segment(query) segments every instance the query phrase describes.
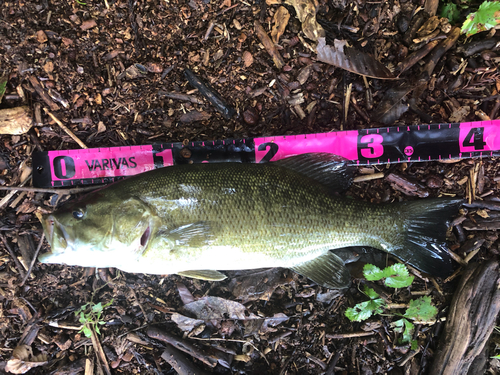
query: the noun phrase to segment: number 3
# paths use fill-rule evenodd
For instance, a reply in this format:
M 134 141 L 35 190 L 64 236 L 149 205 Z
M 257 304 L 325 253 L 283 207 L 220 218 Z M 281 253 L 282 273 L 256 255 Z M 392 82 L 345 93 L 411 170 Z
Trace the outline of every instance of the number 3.
M 382 144 L 383 140 L 382 136 L 378 134 L 372 134 L 361 137 L 360 142 L 362 146 L 367 146 L 360 149 L 361 156 L 365 158 L 377 158 L 383 155 L 384 149 Z

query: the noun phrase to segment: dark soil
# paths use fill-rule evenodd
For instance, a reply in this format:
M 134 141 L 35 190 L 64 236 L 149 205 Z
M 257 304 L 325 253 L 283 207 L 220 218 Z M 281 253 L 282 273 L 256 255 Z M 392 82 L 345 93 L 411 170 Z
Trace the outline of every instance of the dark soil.
M 0 186 L 18 186 L 30 174 L 31 156 L 35 150 L 77 149 L 79 145 L 46 114 L 45 108 L 65 124 L 87 147 L 98 147 L 312 133 L 386 126 L 489 120 L 498 118 L 500 85 L 493 33 L 483 33 L 467 40 L 461 35 L 440 58 L 435 47 L 425 59 L 406 59 L 417 47 L 411 32 L 423 1 L 319 1 L 317 17 L 330 42 L 338 38 L 369 54 L 396 73 L 407 67 L 397 81 L 367 78 L 321 62 L 307 46 L 293 7 L 284 4 L 291 16 L 277 47 L 285 65 L 279 70 L 255 33 L 254 23 L 258 20 L 269 34 L 279 5 L 275 2 L 178 0 L 102 1 L 86 2 L 50 0 L 25 2 L 5 0 L 0 8 L 0 71 L 9 81 L 0 109 L 28 105 L 33 112 L 35 126 L 25 135 L 0 135 Z M 166 344 L 159 332 L 184 341 L 177 348 L 190 344 L 203 351 L 188 358 L 191 365 L 219 374 L 370 374 L 375 373 L 410 374 L 429 373 L 443 323 L 417 324 L 413 339 L 418 342 L 417 349 L 399 343 L 400 336 L 391 326 L 395 315 L 377 315 L 362 323 L 351 323 L 344 315 L 346 309 L 363 300 L 360 262 L 352 265 L 353 287 L 342 293 L 322 288 L 288 270 L 276 270 L 263 276 L 230 272 L 224 282 L 204 282 L 173 275 L 163 277 L 35 263 L 26 283 L 22 282 L 43 233 L 35 212 L 48 212 L 61 202 L 58 194 L 31 191 L 13 194 L 0 208 L 0 369 L 14 357 L 25 359 L 22 365 L 33 374 L 59 374 L 96 373 L 126 373 L 170 374 L 175 372 L 162 356 Z M 374 203 L 416 199 L 406 185 L 415 180 L 427 197 L 449 196 L 481 201 L 499 201 L 500 166 L 494 158 L 446 163 L 432 162 L 358 167 L 357 175 L 383 172 L 386 178 L 355 183 L 346 194 Z M 468 216 L 466 222 L 457 221 L 448 243 L 463 265 L 499 257 L 498 223 L 490 210 L 475 208 L 461 213 Z M 413 272 L 415 280 L 411 287 L 393 291 L 377 283 L 371 284 L 393 304 L 407 304 L 412 296 L 429 295 L 444 318 L 461 272 L 444 281 Z M 240 319 L 209 319 L 188 335 L 172 318 L 187 314 L 182 306 L 202 297 L 220 297 L 231 314 L 243 303 L 247 316 Z M 85 336 L 75 312 L 88 302 L 109 304 L 102 313 L 98 343 Z M 221 112 L 188 83 L 184 71 L 187 67 L 219 93 L 227 108 Z M 257 299 L 251 296 L 249 277 L 262 285 Z M 490 222 L 486 231 L 476 225 L 479 219 Z M 491 372 L 498 370 L 497 359 L 487 363 Z M 20 353 L 19 345 L 27 345 L 34 354 Z M 436 33 L 438 42 L 447 38 L 444 31 Z M 401 176 L 401 183 L 387 176 Z M 491 342 L 489 355 L 496 354 Z M 40 252 L 48 250 L 45 241 Z

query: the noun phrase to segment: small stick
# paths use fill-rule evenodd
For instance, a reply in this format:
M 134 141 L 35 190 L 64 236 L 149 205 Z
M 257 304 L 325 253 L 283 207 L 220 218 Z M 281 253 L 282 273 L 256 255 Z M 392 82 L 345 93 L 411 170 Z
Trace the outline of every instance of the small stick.
M 478 247 L 478 248 L 472 251 L 468 254 L 464 260 L 467 264 L 480 250 L 480 247 Z
M 204 37 L 203 40 L 206 41 L 207 41 L 211 33 L 212 32 L 215 25 L 216 24 L 212 21 L 210 21 L 210 22 Z
M 467 265 L 467 263 L 458 255 L 454 252 L 450 250 L 448 251 L 452 259 L 454 260 L 461 265 Z
M 60 109 L 58 104 L 55 103 L 45 91 L 40 84 L 37 78 L 29 74 L 28 79 L 32 86 L 38 94 L 43 101 L 49 106 L 52 111 L 56 111 Z
M 42 235 L 38 246 L 28 269 L 26 274 L 23 279 L 20 285 L 22 287 L 25 283 L 29 276 L 31 272 L 38 255 L 39 252 L 43 243 L 45 237 L 45 233 L 42 233 Z
M 367 332 L 362 331 L 362 332 L 345 333 L 335 334 L 326 334 L 326 337 L 332 339 L 337 339 L 354 338 L 358 337 L 371 336 L 377 333 L 375 332 Z
M 44 108 L 45 113 L 49 115 L 52 119 L 58 125 L 76 142 L 81 148 L 86 149 L 88 148 L 79 138 L 58 119 L 46 108 Z
M 0 234 L 0 238 L 2 241 L 4 245 L 14 261 L 14 263 L 15 263 L 19 273 L 22 277 L 25 277 L 25 272 L 21 264 L 10 247 L 7 241 L 7 240 L 3 234 Z
M 67 189 L 61 188 L 41 188 L 31 187 L 9 186 L 0 186 L 0 190 L 13 191 L 22 191 L 44 193 L 51 193 L 55 194 L 70 195 L 90 191 L 94 190 L 105 185 L 92 185 L 94 186 L 83 187 L 79 187 Z
M 378 173 L 375 173 L 367 175 L 358 176 L 353 179 L 353 181 L 354 183 L 372 180 L 377 179 L 384 178 L 384 173 L 382 172 Z
M 91 339 L 94 349 L 97 354 L 97 357 L 103 365 L 106 373 L 107 375 L 111 375 L 111 371 L 104 352 L 97 336 L 94 329 L 92 327 L 91 329 Z

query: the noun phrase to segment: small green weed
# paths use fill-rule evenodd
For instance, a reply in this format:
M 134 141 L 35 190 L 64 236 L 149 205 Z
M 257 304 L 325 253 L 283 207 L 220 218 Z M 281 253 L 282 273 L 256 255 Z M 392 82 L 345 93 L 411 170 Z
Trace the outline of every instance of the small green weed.
M 75 313 L 83 327 L 80 331 L 84 333 L 86 337 L 91 337 L 93 328 L 99 335 L 100 333 L 99 325 L 105 325 L 105 322 L 101 320 L 102 313 L 104 309 L 112 304 L 114 300 L 112 300 L 104 305 L 100 302 L 96 304 L 92 301 L 80 307 Z
M 416 349 L 417 343 L 412 337 L 414 326 L 411 320 L 424 321 L 430 321 L 436 318 L 437 312 L 437 308 L 433 305 L 430 296 L 426 296 L 410 301 L 408 308 L 404 314 L 394 314 L 402 318 L 392 323 L 393 329 L 402 335 L 399 343 L 411 343 L 412 350 Z M 410 275 L 406 266 L 402 264 L 397 263 L 382 270 L 371 264 L 364 265 L 363 273 L 366 279 L 370 281 L 376 281 L 384 279 L 384 284 L 389 287 L 396 288 L 408 287 L 412 284 L 414 277 Z M 385 301 L 371 288 L 364 286 L 364 293 L 370 300 L 356 304 L 353 308 L 348 308 L 345 313 L 346 317 L 352 321 L 363 321 L 376 314 L 382 314 L 387 305 Z

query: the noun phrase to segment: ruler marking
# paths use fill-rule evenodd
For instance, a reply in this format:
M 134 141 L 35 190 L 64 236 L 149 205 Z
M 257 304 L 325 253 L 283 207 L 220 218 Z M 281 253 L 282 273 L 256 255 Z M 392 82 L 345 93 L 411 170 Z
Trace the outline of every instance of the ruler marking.
M 256 138 L 193 141 L 188 144 L 193 148 L 191 157 L 187 160 L 179 156 L 178 151 L 184 147 L 181 143 L 158 143 L 151 145 L 133 145 L 87 149 L 59 150 L 33 154 L 33 165 L 43 167 L 42 173 L 34 175 L 33 182 L 36 187 L 88 185 L 115 181 L 131 175 L 164 166 L 174 165 L 180 162 L 214 162 L 227 161 L 254 162 L 278 160 L 293 155 L 311 152 L 327 152 L 340 155 L 352 161 L 352 165 L 372 165 L 389 163 L 474 157 L 500 156 L 500 120 L 478 122 L 406 125 L 406 133 L 401 126 L 319 133 L 275 136 Z M 483 128 L 482 132 L 478 134 L 478 128 Z M 207 151 L 211 157 L 207 161 Z

